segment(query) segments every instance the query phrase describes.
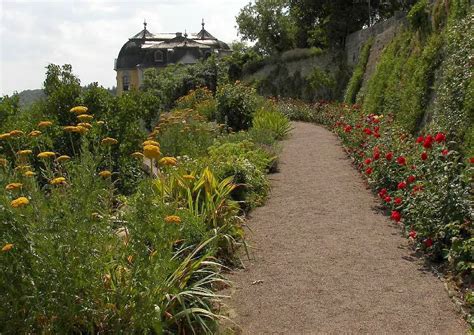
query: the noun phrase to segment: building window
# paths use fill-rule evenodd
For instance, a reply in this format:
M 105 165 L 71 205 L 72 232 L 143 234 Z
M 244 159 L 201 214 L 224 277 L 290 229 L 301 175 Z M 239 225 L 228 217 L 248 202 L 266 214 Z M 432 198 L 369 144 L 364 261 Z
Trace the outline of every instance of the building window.
M 163 62 L 164 58 L 163 52 L 158 50 L 159 51 L 155 51 L 154 56 L 155 63 L 156 62 Z
M 130 79 L 128 75 L 126 74 L 122 77 L 123 85 L 123 91 L 129 91 L 130 87 Z

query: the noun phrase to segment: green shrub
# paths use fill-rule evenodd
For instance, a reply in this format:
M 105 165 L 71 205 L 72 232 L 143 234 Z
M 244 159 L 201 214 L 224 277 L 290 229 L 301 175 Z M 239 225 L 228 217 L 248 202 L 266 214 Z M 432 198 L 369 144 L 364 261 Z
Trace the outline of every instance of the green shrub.
M 291 129 L 290 122 L 288 118 L 277 110 L 271 109 L 262 108 L 256 112 L 253 119 L 253 130 L 259 131 L 268 130 L 274 134 L 275 139 L 279 140 L 283 139 L 287 137 Z
M 419 0 L 410 10 L 407 15 L 407 18 L 411 26 L 415 30 L 429 30 L 431 26 L 430 22 L 429 9 L 429 5 L 428 0 Z
M 346 91 L 344 97 L 344 102 L 349 103 L 354 103 L 357 95 L 362 85 L 362 81 L 364 76 L 367 63 L 370 55 L 370 51 L 373 44 L 374 39 L 370 38 L 364 45 L 360 53 L 358 62 L 354 70 L 350 80 L 347 86 Z
M 226 84 L 222 85 L 218 88 L 216 96 L 217 102 L 217 120 L 219 123 L 223 123 L 230 127 L 235 131 L 246 130 L 251 126 L 252 118 L 255 111 L 257 102 L 255 90 L 240 83 L 236 82 L 235 84 Z

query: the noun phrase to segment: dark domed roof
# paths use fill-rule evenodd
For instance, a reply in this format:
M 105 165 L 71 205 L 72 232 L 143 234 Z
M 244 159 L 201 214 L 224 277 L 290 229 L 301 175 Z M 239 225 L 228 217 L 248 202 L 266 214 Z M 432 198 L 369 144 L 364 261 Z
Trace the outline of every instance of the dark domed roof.
M 128 40 L 123 46 L 120 51 L 117 59 L 116 68 L 117 69 L 135 68 L 139 63 L 140 65 L 142 55 L 141 54 L 141 43 L 133 40 Z

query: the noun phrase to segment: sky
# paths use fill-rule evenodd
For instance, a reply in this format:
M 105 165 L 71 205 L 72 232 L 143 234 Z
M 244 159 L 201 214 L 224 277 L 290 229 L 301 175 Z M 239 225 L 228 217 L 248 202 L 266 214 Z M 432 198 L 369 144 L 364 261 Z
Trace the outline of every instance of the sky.
M 182 32 L 186 29 L 188 33 L 198 32 L 201 28 L 201 21 L 204 17 L 207 30 L 216 37 L 228 43 L 238 39 L 235 18 L 241 8 L 251 0 L 84 0 L 0 0 L 0 96 L 18 91 L 41 88 L 45 77 L 45 68 L 49 63 L 60 64 L 71 64 L 75 75 L 79 77 L 83 86 L 95 81 L 105 87 L 111 87 L 115 85 L 114 59 L 118 56 L 121 47 L 129 38 L 143 29 L 143 20 L 147 21 L 147 28 L 151 33 L 168 32 Z

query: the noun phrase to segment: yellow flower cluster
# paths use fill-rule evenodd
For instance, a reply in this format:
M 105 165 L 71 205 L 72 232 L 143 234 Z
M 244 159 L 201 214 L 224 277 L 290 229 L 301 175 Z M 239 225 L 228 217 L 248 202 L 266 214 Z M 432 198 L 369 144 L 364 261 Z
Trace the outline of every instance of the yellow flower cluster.
M 164 158 L 160 159 L 159 163 L 163 165 L 171 166 L 175 166 L 177 163 L 177 159 L 174 157 L 162 157 Z
M 106 146 L 109 145 L 114 145 L 118 144 L 118 141 L 116 139 L 109 137 L 105 137 L 107 138 L 102 139 L 101 144 Z
M 8 183 L 10 184 L 6 185 L 5 189 L 8 191 L 10 191 L 20 189 L 24 186 L 23 185 L 22 183 Z
M 145 145 L 143 148 L 143 152 L 144 156 L 150 159 L 159 159 L 160 155 L 161 155 L 160 148 L 160 147 L 153 145 Z
M 10 133 L 2 133 L 4 134 L 0 134 L 0 140 L 2 140 L 7 139 L 11 137 Z
M 28 150 L 28 149 L 26 150 L 21 150 L 16 153 L 20 156 L 26 156 L 32 154 L 32 150 Z
M 20 197 L 16 199 L 12 201 L 11 200 L 11 205 L 13 208 L 17 208 L 25 206 L 29 204 L 29 200 L 25 197 Z
M 181 218 L 179 216 L 175 215 L 169 215 L 171 216 L 167 216 L 164 218 L 165 222 L 170 223 L 174 223 L 178 224 L 181 223 Z
M 142 159 L 145 157 L 143 153 L 139 152 L 135 152 L 130 155 L 135 158 Z
M 50 184 L 55 185 L 61 185 L 66 184 L 66 179 L 63 177 L 59 177 L 52 179 L 50 182 Z
M 29 135 L 31 137 L 36 137 L 40 135 L 41 135 L 41 131 L 37 130 L 34 130 L 30 132 Z
M 9 133 L 11 137 L 15 137 L 24 135 L 24 132 L 20 130 L 12 130 L 14 131 L 10 131 L 10 133 Z
M 62 162 L 64 162 L 70 160 L 70 156 L 66 155 L 62 155 L 60 156 L 56 159 L 56 160 L 61 163 Z
M 32 171 L 27 171 L 22 174 L 26 177 L 32 177 L 36 175 L 36 173 Z
M 38 158 L 45 159 L 51 158 L 56 156 L 57 155 L 53 152 L 45 151 L 46 152 L 42 152 L 37 155 Z
M 38 127 L 43 128 L 51 126 L 53 123 L 50 121 L 41 121 L 38 123 Z
M 71 107 L 70 112 L 77 114 L 83 114 L 88 112 L 88 108 L 84 106 L 76 106 L 72 108 Z
M 3 251 L 1 252 L 7 252 L 11 250 L 14 246 L 14 244 L 10 243 L 8 243 L 4 245 L 1 250 Z
M 93 119 L 93 116 L 88 114 L 80 114 L 82 115 L 78 115 L 77 118 L 82 122 L 84 122 L 89 121 Z
M 109 178 L 112 174 L 111 171 L 107 170 L 102 170 L 104 171 L 99 172 L 99 176 L 105 179 L 105 178 Z

